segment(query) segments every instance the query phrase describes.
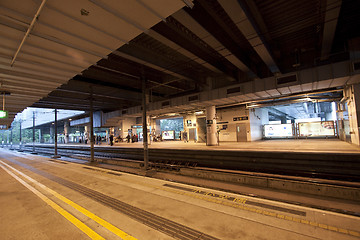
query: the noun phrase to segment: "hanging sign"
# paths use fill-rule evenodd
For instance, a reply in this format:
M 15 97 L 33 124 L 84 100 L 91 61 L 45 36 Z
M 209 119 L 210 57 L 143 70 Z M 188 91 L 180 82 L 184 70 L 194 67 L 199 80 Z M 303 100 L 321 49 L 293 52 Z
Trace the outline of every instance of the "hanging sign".
M 1 119 L 6 118 L 8 118 L 8 111 L 0 110 L 0 117 Z
M 248 116 L 244 116 L 242 117 L 235 117 L 234 116 L 233 121 L 239 121 L 248 120 Z

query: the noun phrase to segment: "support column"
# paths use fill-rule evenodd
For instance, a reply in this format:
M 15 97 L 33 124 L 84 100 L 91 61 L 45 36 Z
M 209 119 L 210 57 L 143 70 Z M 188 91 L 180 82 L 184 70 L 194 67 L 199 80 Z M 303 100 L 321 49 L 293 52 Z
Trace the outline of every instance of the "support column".
M 142 105 L 143 111 L 142 118 L 143 136 L 144 157 L 144 169 L 147 170 L 148 170 L 148 141 L 147 126 L 146 107 L 146 79 L 143 75 L 142 77 Z
M 57 138 L 57 109 L 55 109 L 54 114 L 55 112 L 54 116 L 55 120 L 54 118 L 54 156 L 51 158 L 60 158 L 60 155 L 58 155 L 57 142 L 58 141 Z
M 50 144 L 54 143 L 54 126 L 50 126 L 49 133 L 50 131 L 50 140 L 49 138 Z
M 89 128 L 91 128 L 87 125 L 85 126 L 84 127 L 84 135 L 85 139 L 83 140 L 87 140 L 85 142 L 85 144 L 88 144 L 90 140 L 89 131 L 90 131 Z
M 22 152 L 22 120 L 20 120 L 19 123 L 19 151 Z
M 12 150 L 13 144 L 13 130 L 11 126 L 10 133 L 10 150 Z
M 215 106 L 210 106 L 206 108 L 206 117 L 207 135 L 207 146 L 213 146 L 218 144 L 217 142 L 217 138 L 216 119 L 216 110 Z
M 348 113 L 349 117 L 350 127 L 351 142 L 356 145 L 360 146 L 360 84 L 355 84 L 345 89 L 346 95 L 347 98 L 348 96 Z
M 68 121 L 65 121 L 64 124 L 64 140 L 65 144 L 69 143 L 70 126 L 70 125 Z
M 32 154 L 37 154 L 35 151 L 35 112 L 33 112 L 33 127 L 32 131 L 33 137 L 33 147 Z
M 286 124 L 287 123 L 287 119 L 286 116 L 281 116 L 280 121 L 281 119 L 281 124 Z
M 93 90 L 91 85 L 90 88 L 90 162 L 94 162 L 94 137 L 93 120 Z
M 44 140 L 41 128 L 37 129 L 40 131 L 38 131 L 39 135 L 39 143 L 44 143 Z

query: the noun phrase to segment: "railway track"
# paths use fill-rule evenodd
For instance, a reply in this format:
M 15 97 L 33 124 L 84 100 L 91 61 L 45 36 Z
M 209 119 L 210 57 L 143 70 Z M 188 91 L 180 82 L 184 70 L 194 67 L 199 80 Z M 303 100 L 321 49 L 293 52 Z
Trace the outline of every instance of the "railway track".
M 183 167 L 203 167 L 220 169 L 237 170 L 261 173 L 266 173 L 295 176 L 321 178 L 325 179 L 340 180 L 360 182 L 360 154 L 344 153 L 311 153 L 277 152 L 245 151 L 194 150 L 186 149 L 149 149 L 149 156 L 150 166 L 161 168 L 161 167 L 176 170 Z M 143 149 L 139 148 L 101 147 L 96 147 L 94 151 L 95 158 L 104 159 L 121 160 L 143 162 Z M 58 153 L 63 156 L 85 158 L 90 158 L 90 150 L 88 146 L 62 146 L 58 148 Z M 54 150 L 52 145 L 35 145 L 36 153 L 42 154 L 53 155 Z M 27 145 L 23 146 L 23 151 L 32 151 L 32 145 Z

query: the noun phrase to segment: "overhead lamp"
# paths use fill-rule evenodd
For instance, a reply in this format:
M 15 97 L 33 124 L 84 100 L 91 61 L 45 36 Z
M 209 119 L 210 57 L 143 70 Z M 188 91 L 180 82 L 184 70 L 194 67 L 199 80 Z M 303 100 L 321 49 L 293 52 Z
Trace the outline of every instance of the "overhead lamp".
M 8 111 L 5 111 L 5 95 L 10 95 L 10 92 L 4 91 L 2 91 L 0 92 L 3 96 L 3 110 L 0 110 L 0 117 L 1 119 L 8 118 Z
M 254 108 L 259 107 L 259 104 L 248 104 L 247 103 L 246 108 Z
M 305 98 L 297 99 L 297 101 L 310 102 L 314 101 L 310 98 L 308 97 Z
M 0 110 L 0 119 L 8 118 L 8 111 Z
M 203 111 L 199 111 L 195 112 L 196 115 L 200 115 L 204 113 Z

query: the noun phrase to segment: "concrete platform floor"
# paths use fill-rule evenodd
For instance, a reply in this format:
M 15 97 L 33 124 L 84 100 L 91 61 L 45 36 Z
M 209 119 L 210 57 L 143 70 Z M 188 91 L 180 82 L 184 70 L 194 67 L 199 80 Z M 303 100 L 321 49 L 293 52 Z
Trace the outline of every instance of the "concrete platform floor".
M 213 239 L 275 239 L 279 240 L 298 239 L 360 239 L 360 218 L 354 216 L 258 198 L 151 178 L 79 164 L 59 161 L 44 157 L 0 149 L 0 225 L 1 239 L 143 239 L 176 239 L 172 235 L 156 229 L 136 218 L 96 201 L 93 197 L 84 195 L 79 192 L 51 179 L 59 179 L 80 185 L 133 207 L 144 210 L 152 216 L 158 216 L 207 235 Z M 356 211 L 360 211 L 360 206 Z
M 310 151 L 323 152 L 351 152 L 360 153 L 360 148 L 352 144 L 336 139 L 325 139 L 327 140 L 319 139 L 298 139 L 296 140 L 267 140 L 251 142 L 224 142 L 217 146 L 208 146 L 204 143 L 195 143 L 191 142 L 185 143 L 181 141 L 156 142 L 152 142 L 150 147 L 157 148 L 167 147 L 172 148 L 189 148 L 189 144 L 191 148 L 202 149 L 227 150 L 267 151 L 281 151 L 306 152 Z M 120 145 L 124 146 L 124 143 L 116 143 L 116 146 Z M 132 144 L 125 144 L 127 146 Z

